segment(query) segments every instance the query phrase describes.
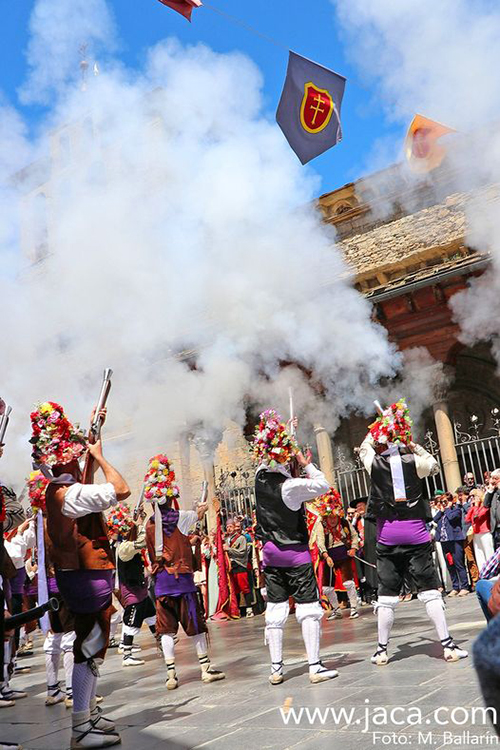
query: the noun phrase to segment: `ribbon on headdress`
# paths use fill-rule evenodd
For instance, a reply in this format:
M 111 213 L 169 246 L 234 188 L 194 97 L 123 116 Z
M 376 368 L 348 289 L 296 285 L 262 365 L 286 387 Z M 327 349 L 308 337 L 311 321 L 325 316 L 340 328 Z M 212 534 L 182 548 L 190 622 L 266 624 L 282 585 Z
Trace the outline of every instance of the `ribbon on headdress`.
M 45 561 L 45 547 L 43 514 L 40 510 L 37 514 L 37 538 L 38 560 L 38 606 L 47 603 L 49 598 L 48 593 L 48 585 Z M 46 635 L 50 628 L 50 623 L 48 613 L 45 613 L 40 619 L 40 624 L 42 632 Z
M 157 501 L 154 505 L 155 541 L 155 554 L 157 558 L 161 558 L 163 551 L 163 535 L 162 516 L 159 504 Z

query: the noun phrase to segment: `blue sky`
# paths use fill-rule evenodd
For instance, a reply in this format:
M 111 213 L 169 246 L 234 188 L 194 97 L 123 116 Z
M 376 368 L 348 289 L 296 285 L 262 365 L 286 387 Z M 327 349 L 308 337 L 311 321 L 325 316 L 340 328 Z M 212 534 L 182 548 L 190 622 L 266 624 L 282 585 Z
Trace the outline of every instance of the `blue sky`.
M 312 162 L 310 167 L 322 176 L 322 188 L 325 192 L 355 179 L 368 170 L 383 165 L 387 152 L 396 153 L 403 135 L 402 128 L 386 121 L 380 101 L 370 85 L 359 80 L 359 73 L 349 64 L 341 35 L 337 30 L 333 7 L 328 0 L 214 0 L 213 6 L 256 28 L 263 34 L 273 38 L 285 48 L 278 47 L 251 33 L 208 7 L 194 11 L 192 24 L 156 0 L 107 0 L 114 13 L 120 37 L 119 57 L 128 65 L 134 67 L 141 65 L 145 50 L 165 37 L 176 36 L 185 44 L 202 42 L 221 52 L 240 50 L 253 59 L 264 74 L 265 111 L 273 118 L 280 95 L 286 70 L 288 47 L 346 76 L 348 80 L 343 105 L 342 118 L 344 141 Z M 29 124 L 36 124 L 44 110 L 37 106 L 23 107 L 18 104 L 16 93 L 26 74 L 25 51 L 28 39 L 28 21 L 35 0 L 15 0 L 3 14 L 2 44 L 0 48 L 0 87 L 9 102 L 18 106 Z

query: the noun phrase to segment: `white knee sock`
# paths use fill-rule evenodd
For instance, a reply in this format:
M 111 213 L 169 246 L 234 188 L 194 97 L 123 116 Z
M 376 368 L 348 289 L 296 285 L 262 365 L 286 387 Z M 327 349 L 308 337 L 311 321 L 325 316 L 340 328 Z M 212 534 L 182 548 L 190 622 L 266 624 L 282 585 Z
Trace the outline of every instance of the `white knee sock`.
M 93 689 L 94 689 L 95 677 L 87 662 L 74 664 L 72 680 L 73 698 L 73 712 L 78 713 L 89 710 Z
M 273 671 L 279 671 L 274 668 L 282 664 L 283 633 L 283 628 L 266 626 L 265 631 L 265 640 L 269 647 L 270 656 L 273 667 Z
M 164 657 L 166 663 L 174 662 L 175 657 L 174 652 L 175 647 L 173 635 L 167 634 L 169 635 L 161 635 L 161 644 Z
M 433 599 L 433 600 L 426 602 L 426 610 L 429 617 L 435 626 L 438 636 L 441 641 L 445 640 L 449 638 L 449 633 L 445 615 L 443 602 L 439 599 Z
M 320 621 L 314 617 L 305 617 L 302 623 L 302 634 L 310 666 L 319 662 L 320 638 L 321 626 Z
M 206 635 L 205 633 L 202 633 L 192 636 L 192 641 L 193 639 L 195 645 L 197 656 L 199 657 L 207 654 L 208 649 L 207 644 Z
M 333 587 L 323 587 L 323 592 L 326 596 L 332 606 L 333 610 L 338 609 L 339 604 L 337 594 Z
M 74 655 L 72 651 L 65 651 L 63 655 L 63 662 L 65 674 L 66 693 L 70 698 L 72 695 L 72 679 L 74 663 Z
M 46 674 L 47 686 L 48 688 L 54 686 L 58 683 L 58 677 L 60 658 L 60 653 L 45 653 Z
M 378 625 L 378 640 L 380 645 L 387 645 L 395 618 L 395 613 L 393 608 L 387 607 L 377 607 Z
M 357 609 L 357 605 L 358 603 L 357 598 L 357 594 L 355 585 L 354 581 L 350 580 L 344 582 L 344 586 L 347 592 L 348 596 L 349 602 L 351 609 Z

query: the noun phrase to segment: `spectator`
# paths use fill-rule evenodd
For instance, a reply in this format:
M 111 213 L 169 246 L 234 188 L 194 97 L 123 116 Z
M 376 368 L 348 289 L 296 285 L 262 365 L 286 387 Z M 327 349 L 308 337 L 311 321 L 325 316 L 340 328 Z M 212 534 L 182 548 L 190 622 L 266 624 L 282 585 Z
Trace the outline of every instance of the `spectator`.
M 490 529 L 493 537 L 493 541 L 495 550 L 500 547 L 500 491 L 499 487 L 500 479 L 500 469 L 495 469 L 490 476 L 490 480 L 487 486 L 484 498 L 484 507 L 490 508 Z
M 241 521 L 235 520 L 231 526 L 232 530 L 232 534 L 226 537 L 226 547 L 231 567 L 230 575 L 231 581 L 238 603 L 240 600 L 240 594 L 243 594 L 245 601 L 245 608 L 240 608 L 240 615 L 246 608 L 246 617 L 253 617 L 253 613 L 251 605 L 251 596 L 247 570 L 248 556 L 248 543 L 246 538 L 242 531 Z
M 437 490 L 434 499 L 430 501 L 431 512 L 433 519 L 429 525 L 429 530 L 434 543 L 433 559 L 439 575 L 443 590 L 447 592 L 452 589 L 451 577 L 449 573 L 441 543 L 437 534 L 437 524 L 434 520 L 434 518 L 441 509 L 441 504 L 443 500 L 444 490 Z
M 440 507 L 433 520 L 437 524 L 436 539 L 441 542 L 442 547 L 452 582 L 453 588 L 449 596 L 465 596 L 469 594 L 469 586 L 465 564 L 464 547 L 465 537 L 462 524 L 463 516 L 463 510 L 461 505 L 451 493 L 447 492 L 443 497 Z
M 483 493 L 478 489 L 474 489 L 470 494 L 470 507 L 467 513 L 467 520 L 472 526 L 473 537 L 472 539 L 477 566 L 481 569 L 494 552 L 493 540 L 490 528 L 490 509 L 484 506 L 483 497 Z
M 488 622 L 492 619 L 493 613 L 490 609 L 489 604 L 493 588 L 495 583 L 498 579 L 500 571 L 500 549 L 498 549 L 487 561 L 480 570 L 480 578 L 476 586 L 476 594 L 483 612 Z
M 475 480 L 474 474 L 472 472 L 468 472 L 464 475 L 463 479 L 464 485 L 464 489 L 468 495 L 471 491 L 477 487 Z
M 468 514 L 472 504 L 472 493 L 480 491 L 473 489 L 469 495 L 467 487 L 461 487 L 457 489 L 458 502 L 462 505 L 463 511 L 463 529 L 465 537 L 464 546 L 464 553 L 470 580 L 474 587 L 479 579 L 479 569 L 474 550 L 473 541 L 473 534 L 472 523 Z

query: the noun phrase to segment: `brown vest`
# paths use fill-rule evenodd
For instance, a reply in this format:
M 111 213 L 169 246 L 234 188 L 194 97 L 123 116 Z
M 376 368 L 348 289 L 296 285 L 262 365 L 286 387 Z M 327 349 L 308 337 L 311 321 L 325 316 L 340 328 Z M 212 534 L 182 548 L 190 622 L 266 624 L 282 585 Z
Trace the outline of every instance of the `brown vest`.
M 50 554 L 51 561 L 56 569 L 65 570 L 75 570 L 79 569 L 94 570 L 106 570 L 114 568 L 113 557 L 102 513 L 92 513 L 77 519 L 68 518 L 62 514 L 62 499 L 56 497 L 56 491 L 61 485 L 57 487 L 49 484 L 46 491 L 47 531 L 51 543 Z
M 152 572 L 155 574 L 164 570 L 177 576 L 184 573 L 192 573 L 194 569 L 194 564 L 192 548 L 188 537 L 181 533 L 177 527 L 172 534 L 168 537 L 163 532 L 163 549 L 161 557 L 157 558 L 155 552 L 155 523 L 150 519 L 146 526 L 146 539 L 149 556 L 152 563 Z

